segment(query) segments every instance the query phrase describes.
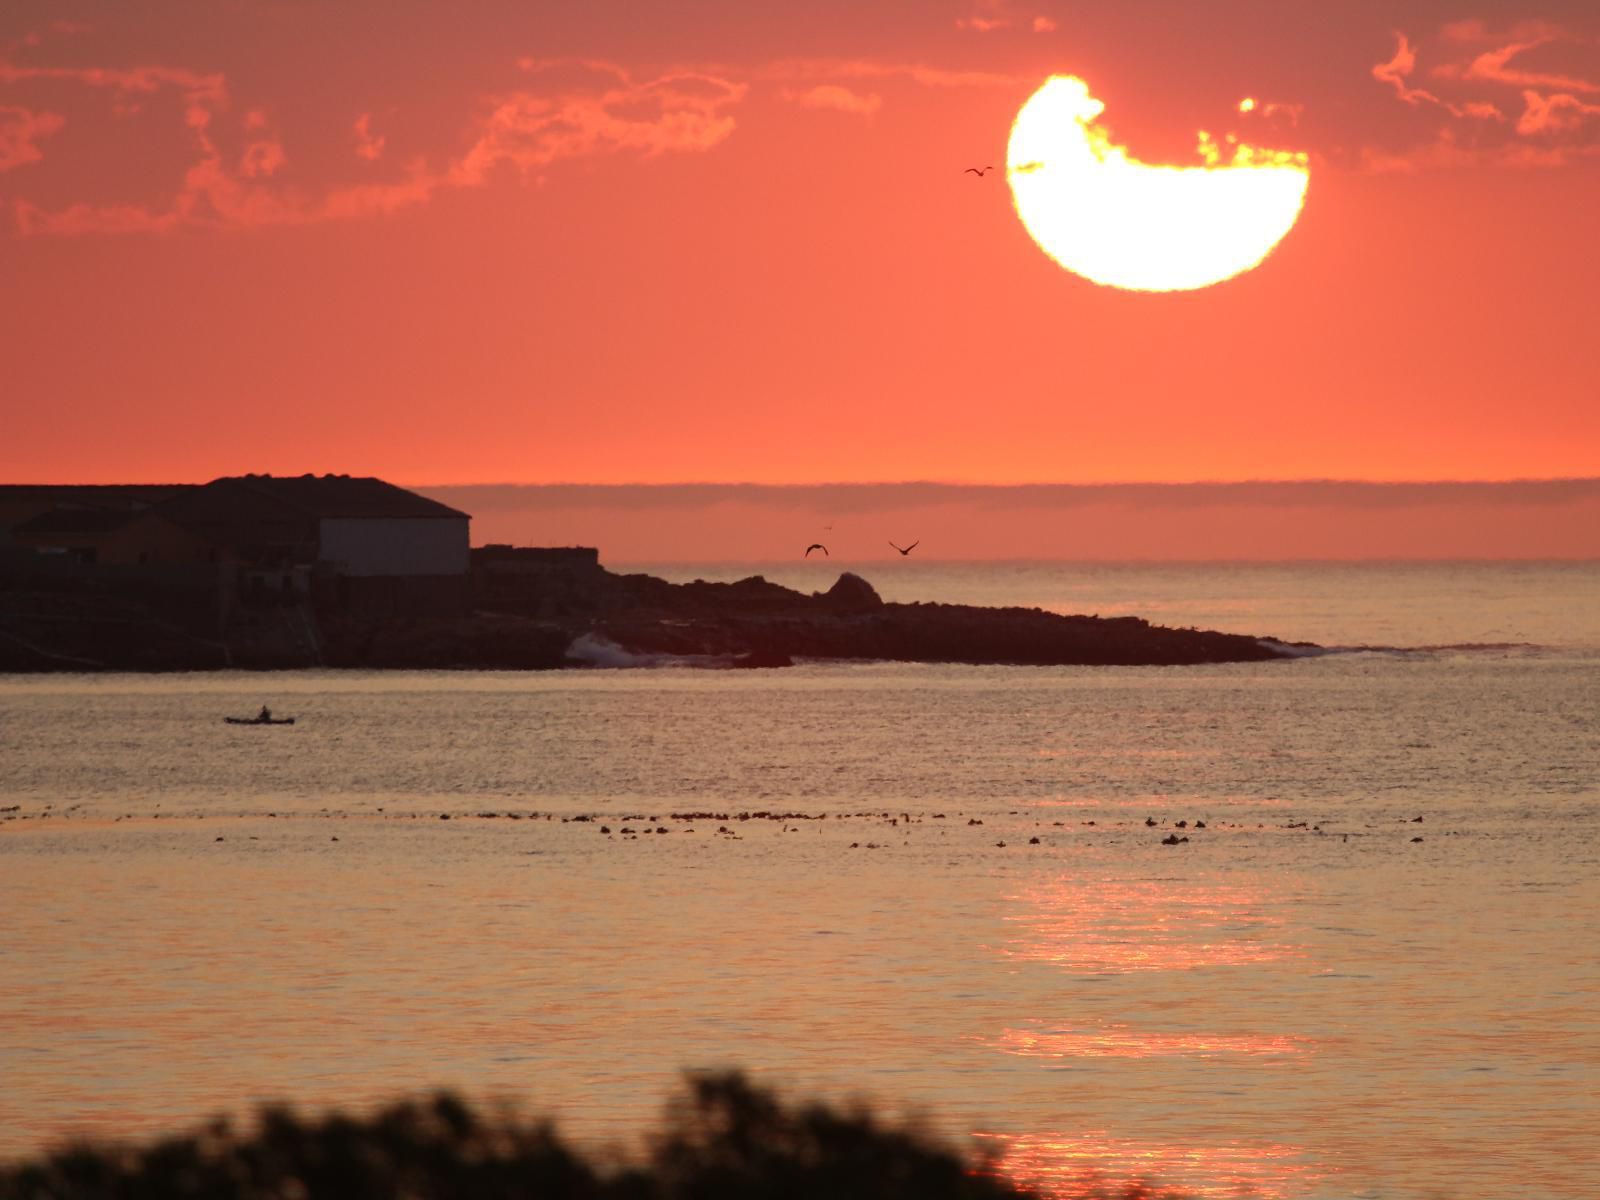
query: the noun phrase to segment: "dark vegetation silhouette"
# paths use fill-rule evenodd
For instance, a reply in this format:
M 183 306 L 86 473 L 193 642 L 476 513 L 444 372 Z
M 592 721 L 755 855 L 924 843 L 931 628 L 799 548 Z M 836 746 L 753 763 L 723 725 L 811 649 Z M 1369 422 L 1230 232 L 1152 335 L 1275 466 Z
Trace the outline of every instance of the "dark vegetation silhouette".
M 999 1177 L 994 1159 L 959 1154 L 912 1125 L 886 1125 L 862 1105 L 838 1108 L 819 1103 L 791 1104 L 735 1073 L 691 1075 L 642 1161 L 593 1162 L 565 1143 L 548 1122 L 527 1120 L 506 1107 L 480 1110 L 449 1094 L 392 1104 L 370 1115 L 305 1118 L 286 1108 L 263 1108 L 252 1129 L 242 1132 L 219 1120 L 196 1132 L 140 1145 L 81 1143 L 0 1170 L 0 1200 L 262 1200 L 293 1197 L 299 1200 L 456 1200 L 950 1200 L 1015 1200 L 1036 1195 Z M 1103 1200 L 1156 1200 L 1167 1195 L 1138 1184 L 1110 1192 L 1086 1181 L 1074 1195 Z

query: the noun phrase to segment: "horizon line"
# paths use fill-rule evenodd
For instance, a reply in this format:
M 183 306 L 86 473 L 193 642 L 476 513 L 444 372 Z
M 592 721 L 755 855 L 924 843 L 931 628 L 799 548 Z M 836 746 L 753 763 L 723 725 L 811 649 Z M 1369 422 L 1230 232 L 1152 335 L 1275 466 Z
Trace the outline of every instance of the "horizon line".
M 1231 479 L 1192 479 L 1171 481 L 1130 479 L 1086 482 L 1038 480 L 1016 482 L 951 480 L 928 478 L 861 480 L 822 480 L 798 482 L 767 482 L 756 480 L 725 480 L 685 479 L 665 481 L 556 480 L 540 481 L 489 480 L 485 481 L 406 483 L 399 486 L 414 488 L 501 487 L 558 488 L 756 488 L 787 489 L 896 487 L 919 486 L 957 489 L 1124 488 L 1333 485 L 1382 487 L 1489 486 L 1568 484 L 1600 484 L 1600 475 L 1564 475 L 1556 476 L 1519 476 L 1490 478 L 1388 479 L 1368 479 L 1328 476 L 1297 478 L 1254 477 Z

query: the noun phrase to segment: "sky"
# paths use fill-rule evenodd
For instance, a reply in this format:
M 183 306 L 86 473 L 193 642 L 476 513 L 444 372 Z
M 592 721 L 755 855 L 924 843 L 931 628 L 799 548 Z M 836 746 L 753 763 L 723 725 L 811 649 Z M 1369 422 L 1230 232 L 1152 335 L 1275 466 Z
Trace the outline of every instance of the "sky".
M 1592 331 L 1600 255 L 1600 10 L 1590 1 L 1096 3 L 862 0 L 423 4 L 413 0 L 96 2 L 9 0 L 0 13 L 0 472 L 8 482 L 197 480 L 246 471 L 347 471 L 414 485 L 937 482 L 986 485 L 1275 480 L 1498 481 L 1600 476 L 1600 340 Z M 1308 156 L 1310 184 L 1299 220 L 1260 267 L 1214 286 L 1163 295 L 1099 286 L 1063 269 L 1036 245 L 1014 211 L 1004 168 L 1008 132 L 1021 105 L 1055 73 L 1085 79 L 1116 142 L 1144 162 L 1195 165 L 1198 131 Z

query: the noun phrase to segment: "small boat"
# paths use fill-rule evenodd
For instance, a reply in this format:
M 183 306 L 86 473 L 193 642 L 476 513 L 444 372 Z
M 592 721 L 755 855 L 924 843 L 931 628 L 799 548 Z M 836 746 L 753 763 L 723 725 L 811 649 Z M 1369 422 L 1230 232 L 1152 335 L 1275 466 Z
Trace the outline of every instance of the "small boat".
M 273 717 L 262 718 L 258 716 L 249 718 L 229 717 L 224 718 L 225 723 L 233 725 L 292 725 L 296 722 L 294 717 L 279 718 Z

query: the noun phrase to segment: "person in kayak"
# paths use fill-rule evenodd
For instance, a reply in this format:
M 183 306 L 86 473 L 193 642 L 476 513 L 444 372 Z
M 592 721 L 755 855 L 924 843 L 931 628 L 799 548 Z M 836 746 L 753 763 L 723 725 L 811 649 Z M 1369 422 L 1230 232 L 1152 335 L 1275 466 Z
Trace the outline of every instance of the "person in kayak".
M 267 723 L 271 721 L 271 713 L 269 707 L 264 704 L 261 709 L 256 719 L 262 723 Z

